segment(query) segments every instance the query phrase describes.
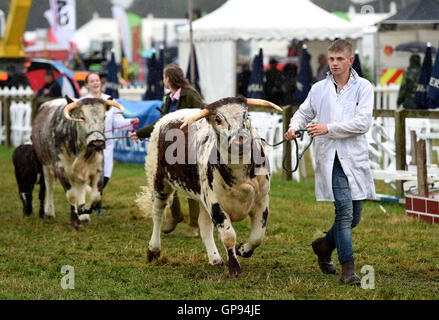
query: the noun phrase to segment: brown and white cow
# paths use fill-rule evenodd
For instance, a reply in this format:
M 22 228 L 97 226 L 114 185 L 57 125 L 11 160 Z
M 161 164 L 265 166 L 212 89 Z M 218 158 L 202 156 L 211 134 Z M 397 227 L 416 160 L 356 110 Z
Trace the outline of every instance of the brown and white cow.
M 269 206 L 270 174 L 267 152 L 255 129 L 251 126 L 248 114 L 248 105 L 262 105 L 281 111 L 283 110 L 268 101 L 238 97 L 223 99 L 208 105 L 203 109 L 183 109 L 166 115 L 156 124 L 152 133 L 145 164 L 148 185 L 136 201 L 147 216 L 152 214 L 153 224 L 153 232 L 148 248 L 148 261 L 160 255 L 161 248 L 160 231 L 166 204 L 176 190 L 200 202 L 199 224 L 201 237 L 207 250 L 209 264 L 220 265 L 224 263 L 215 244 L 213 233 L 214 226 L 218 229 L 221 240 L 228 254 L 228 270 L 230 275 L 237 276 L 241 274 L 241 268 L 236 256 L 249 257 L 264 238 Z M 248 216 L 251 220 L 251 232 L 247 243 L 236 245 L 236 235 L 231 221 L 240 221 Z
M 66 96 L 66 99 L 58 99 L 47 102 L 42 105 L 34 121 L 32 132 L 32 144 L 39 161 L 42 165 L 47 193 L 44 208 L 44 218 L 55 218 L 55 212 L 53 198 L 53 193 L 55 178 L 59 179 L 66 193 L 66 197 L 71 207 L 71 227 L 78 229 L 82 221 L 90 221 L 89 213 L 94 205 L 100 201 L 103 181 L 103 150 L 105 146 L 105 111 L 114 106 L 119 108 L 123 113 L 123 107 L 115 101 L 90 98 L 74 101 Z

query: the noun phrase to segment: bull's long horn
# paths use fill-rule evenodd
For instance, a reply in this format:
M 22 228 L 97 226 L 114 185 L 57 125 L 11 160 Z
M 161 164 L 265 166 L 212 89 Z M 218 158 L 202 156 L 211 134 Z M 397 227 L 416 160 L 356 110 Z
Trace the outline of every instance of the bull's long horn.
M 197 121 L 209 115 L 209 110 L 207 109 L 203 109 L 197 114 L 196 115 L 189 118 L 185 120 L 185 121 L 180 127 L 180 129 L 183 129 L 185 127 L 191 122 Z
M 283 111 L 280 107 L 273 103 L 266 100 L 261 99 L 247 98 L 247 104 L 251 106 L 258 106 L 269 107 L 274 109 L 280 112 L 284 112 Z
M 69 103 L 64 109 L 64 115 L 66 119 L 73 121 L 79 122 L 83 122 L 84 120 L 76 118 L 72 118 L 70 115 L 70 111 L 77 107 L 77 101 L 76 101 Z
M 120 104 L 117 102 L 113 100 L 106 100 L 106 104 L 109 106 L 113 106 L 117 108 L 122 112 L 120 113 L 124 113 L 124 107 Z

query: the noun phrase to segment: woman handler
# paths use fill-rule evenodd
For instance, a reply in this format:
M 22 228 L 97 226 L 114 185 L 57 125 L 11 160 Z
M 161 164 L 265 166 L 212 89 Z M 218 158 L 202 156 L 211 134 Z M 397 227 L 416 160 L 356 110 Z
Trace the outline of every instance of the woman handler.
M 163 115 L 174 111 L 187 108 L 201 108 L 203 104 L 202 99 L 198 92 L 191 86 L 185 77 L 181 68 L 174 64 L 170 64 L 164 69 L 163 78 L 165 88 L 170 89 L 169 93 L 165 95 L 165 101 L 162 110 Z M 178 223 L 184 220 L 180 207 L 178 196 L 175 196 L 171 207 L 172 218 L 168 219 L 162 230 L 165 233 L 169 233 L 173 231 Z M 188 233 L 188 237 L 195 237 L 199 235 L 198 221 L 199 207 L 197 201 L 188 198 L 190 222 L 189 220 L 190 229 Z M 132 140 L 149 138 L 153 130 L 155 123 L 154 123 L 140 129 L 136 132 L 131 134 L 130 137 Z
M 107 139 L 113 137 L 113 131 L 117 128 L 122 128 L 126 130 L 131 130 L 135 124 L 139 122 L 139 118 L 126 119 L 119 113 L 119 109 L 113 107 L 105 113 L 105 136 Z M 87 75 L 85 82 L 85 85 L 89 93 L 80 99 L 91 98 L 97 98 L 105 100 L 109 99 L 111 96 L 102 93 L 102 84 L 98 72 L 92 72 Z M 104 180 L 102 190 L 106 185 L 111 177 L 113 166 L 113 159 L 114 141 L 111 139 L 105 141 L 104 158 Z M 95 207 L 94 213 L 100 215 L 102 214 L 102 204 L 100 201 Z

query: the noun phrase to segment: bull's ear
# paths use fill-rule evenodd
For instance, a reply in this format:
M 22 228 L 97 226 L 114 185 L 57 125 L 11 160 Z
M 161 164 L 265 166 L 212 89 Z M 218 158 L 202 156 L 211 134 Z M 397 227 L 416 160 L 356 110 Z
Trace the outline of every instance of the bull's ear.
M 69 105 L 71 103 L 74 102 L 72 98 L 70 98 L 66 93 L 65 98 L 67 101 Z

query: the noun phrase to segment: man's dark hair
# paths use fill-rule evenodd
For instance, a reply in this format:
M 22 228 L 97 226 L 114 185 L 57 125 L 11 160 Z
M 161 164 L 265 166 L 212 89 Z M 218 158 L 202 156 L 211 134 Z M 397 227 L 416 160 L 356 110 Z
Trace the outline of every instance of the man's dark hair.
M 331 52 L 345 52 L 345 51 L 352 56 L 352 45 L 349 41 L 342 39 L 337 39 L 328 47 L 328 51 Z

